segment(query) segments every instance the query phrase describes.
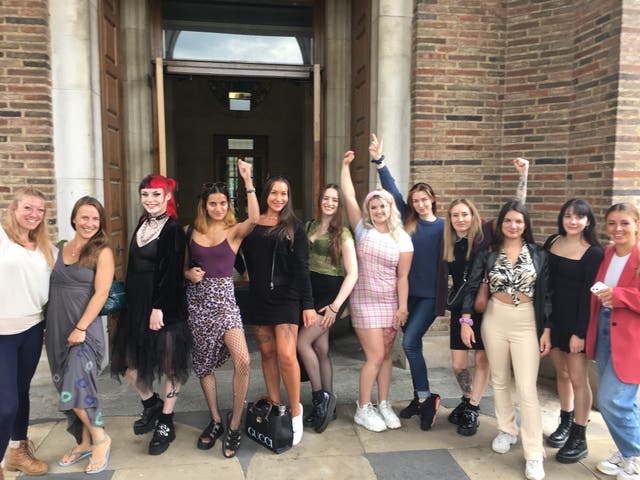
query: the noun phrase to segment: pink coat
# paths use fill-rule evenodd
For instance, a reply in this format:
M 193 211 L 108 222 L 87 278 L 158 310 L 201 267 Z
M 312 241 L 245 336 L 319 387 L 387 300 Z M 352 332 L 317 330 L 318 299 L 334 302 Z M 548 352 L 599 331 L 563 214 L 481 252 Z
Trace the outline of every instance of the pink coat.
M 640 276 L 636 275 L 638 264 L 639 243 L 636 243 L 619 279 L 617 286 L 613 288 L 612 296 L 611 331 L 611 347 L 614 370 L 621 381 L 627 383 L 640 384 Z M 592 294 L 590 308 L 590 320 L 586 340 L 586 357 L 593 360 L 595 356 L 599 314 L 601 303 Z M 606 248 L 604 258 L 594 282 L 603 281 L 615 250 L 613 246 Z

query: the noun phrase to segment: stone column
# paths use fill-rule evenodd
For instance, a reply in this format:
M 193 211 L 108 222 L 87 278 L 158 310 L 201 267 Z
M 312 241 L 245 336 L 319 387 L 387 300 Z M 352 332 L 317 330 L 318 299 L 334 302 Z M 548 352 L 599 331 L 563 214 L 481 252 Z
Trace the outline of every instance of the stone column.
M 339 183 L 343 152 L 350 148 L 350 124 L 351 38 L 351 3 L 343 0 L 326 0 L 326 57 L 324 77 L 326 81 L 325 114 L 325 182 Z
M 57 199 L 60 239 L 70 239 L 74 235 L 69 220 L 73 205 L 77 199 L 84 195 L 91 195 L 104 201 L 103 181 L 99 57 L 97 0 L 50 0 L 49 5 L 51 35 L 52 91 L 54 138 L 54 156 L 57 190 Z
M 371 123 L 372 131 L 384 140 L 385 161 L 394 175 L 400 191 L 406 194 L 408 187 L 410 168 L 410 117 L 411 99 L 410 94 L 412 55 L 411 42 L 412 34 L 413 0 L 379 0 L 373 2 L 372 21 L 372 38 Z M 371 169 L 371 186 L 376 185 L 377 179 L 375 171 Z
M 149 16 L 147 0 L 128 0 L 121 2 L 121 24 L 122 46 L 124 60 L 122 81 L 123 89 L 123 111 L 125 138 L 125 154 L 126 160 L 128 233 L 133 232 L 141 213 L 137 187 L 141 179 L 153 172 L 152 141 L 152 95 L 149 80 L 152 71 L 149 38 Z

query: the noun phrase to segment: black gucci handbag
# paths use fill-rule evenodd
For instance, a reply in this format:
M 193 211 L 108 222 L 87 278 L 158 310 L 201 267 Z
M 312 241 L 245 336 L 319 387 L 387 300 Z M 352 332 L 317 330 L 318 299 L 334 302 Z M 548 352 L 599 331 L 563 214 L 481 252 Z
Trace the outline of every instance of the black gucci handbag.
M 247 437 L 251 439 L 260 445 L 278 454 L 282 453 L 288 450 L 292 447 L 293 438 L 292 419 L 290 409 L 284 405 L 275 405 L 265 398 L 261 398 L 254 403 L 249 401 L 246 412 L 245 429 Z

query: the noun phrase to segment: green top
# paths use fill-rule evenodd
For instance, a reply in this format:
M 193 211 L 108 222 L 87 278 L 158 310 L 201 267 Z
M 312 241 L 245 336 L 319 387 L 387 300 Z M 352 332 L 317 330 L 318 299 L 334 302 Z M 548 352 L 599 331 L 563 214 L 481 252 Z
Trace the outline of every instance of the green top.
M 328 232 L 324 233 L 313 241 L 309 240 L 309 268 L 311 272 L 333 276 L 344 276 L 345 272 L 341 260 L 338 265 L 334 265 L 331 261 L 330 248 L 330 241 Z M 310 238 L 316 231 L 320 224 L 317 220 L 307 222 L 306 227 L 307 237 Z M 341 243 L 353 238 L 349 228 L 343 227 L 341 238 Z

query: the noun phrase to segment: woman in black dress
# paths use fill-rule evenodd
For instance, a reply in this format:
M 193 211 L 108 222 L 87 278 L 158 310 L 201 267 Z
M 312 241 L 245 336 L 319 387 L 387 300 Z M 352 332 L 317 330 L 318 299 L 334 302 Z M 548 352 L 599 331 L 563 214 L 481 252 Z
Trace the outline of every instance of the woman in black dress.
M 557 460 L 563 463 L 574 463 L 588 455 L 585 431 L 592 402 L 592 394 L 588 378 L 588 364 L 585 354 L 585 341 L 589 319 L 590 299 L 590 290 L 603 257 L 603 250 L 597 241 L 594 214 L 589 204 L 582 199 L 571 199 L 563 205 L 558 216 L 558 232 L 547 239 L 545 247 L 550 253 L 550 279 L 553 293 L 552 304 L 551 356 L 557 373 L 557 385 L 561 406 L 560 425 L 547 439 L 547 444 L 552 447 L 561 447 L 556 456 Z
M 166 177 L 149 175 L 141 181 L 139 188 L 141 203 L 145 211 L 131 240 L 126 282 L 127 310 L 122 313 L 115 334 L 112 362 L 112 373 L 117 376 L 124 376 L 140 397 L 143 405 L 142 417 L 134 423 L 134 434 L 143 434 L 155 429 L 149 448 L 149 454 L 158 455 L 164 452 L 175 438 L 173 411 L 180 389 L 180 385 L 187 380 L 189 368 L 189 338 L 183 280 L 185 245 L 185 233 L 178 223 L 173 196 L 175 181 Z M 165 375 L 164 402 L 153 390 L 153 381 Z
M 312 297 L 308 263 L 308 244 L 303 226 L 294 214 L 290 192 L 290 184 L 286 178 L 277 176 L 269 178 L 264 187 L 260 205 L 260 219 L 253 232 L 244 239 L 242 246 L 250 281 L 249 323 L 255 326 L 255 335 L 261 353 L 262 369 L 269 399 L 276 404 L 281 403 L 280 388 L 280 375 L 284 383 L 291 408 L 294 446 L 300 442 L 303 433 L 302 408 L 300 401 L 300 370 L 296 352 L 297 337 L 301 314 L 305 328 L 314 325 L 317 319 Z

